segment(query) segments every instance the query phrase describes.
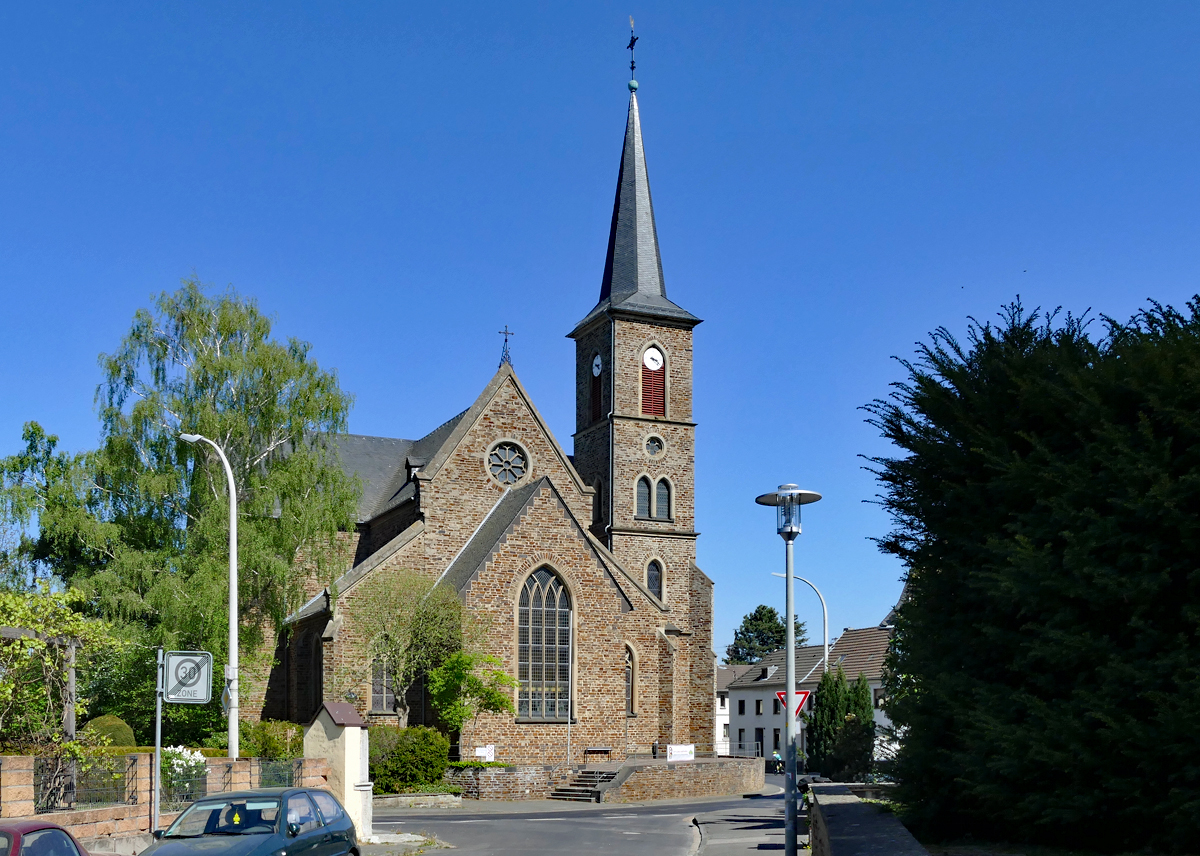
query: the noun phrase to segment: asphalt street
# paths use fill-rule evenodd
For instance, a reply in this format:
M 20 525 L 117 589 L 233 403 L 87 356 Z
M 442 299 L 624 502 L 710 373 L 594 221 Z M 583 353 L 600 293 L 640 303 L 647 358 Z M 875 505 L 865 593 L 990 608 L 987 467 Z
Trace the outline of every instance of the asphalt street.
M 574 854 L 626 854 L 636 856 L 685 856 L 694 850 L 700 838 L 692 818 L 701 813 L 731 810 L 746 806 L 746 799 L 735 797 L 689 801 L 673 800 L 647 804 L 584 804 L 510 803 L 489 805 L 485 812 L 464 805 L 462 809 L 381 811 L 373 819 L 377 833 L 407 832 L 432 836 L 464 852 L 500 856 L 504 854 L 560 854 L 568 850 Z

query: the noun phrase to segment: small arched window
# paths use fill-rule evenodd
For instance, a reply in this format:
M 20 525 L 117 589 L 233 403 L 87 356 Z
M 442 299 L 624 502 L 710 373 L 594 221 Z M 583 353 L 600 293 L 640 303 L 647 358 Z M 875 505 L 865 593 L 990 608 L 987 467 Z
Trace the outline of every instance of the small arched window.
M 631 648 L 626 645 L 625 652 L 625 689 L 626 711 L 627 716 L 633 716 L 635 712 L 636 684 L 635 665 L 635 660 Z
M 604 520 L 604 489 L 602 480 L 597 479 L 594 485 L 595 493 L 593 507 L 593 524 L 597 526 L 601 525 Z
M 590 410 L 590 418 L 592 422 L 598 421 L 603 417 L 602 398 L 603 393 L 602 374 L 603 361 L 598 353 L 594 355 L 591 367 L 591 376 L 589 402 Z
M 651 514 L 651 484 L 649 479 L 645 477 L 638 478 L 636 489 L 636 516 L 640 518 L 649 518 Z
M 656 519 L 666 520 L 671 518 L 671 489 L 668 480 L 664 478 L 659 480 L 656 486 L 655 507 L 654 515 Z
M 646 585 L 652 594 L 661 601 L 663 593 L 663 576 L 662 565 L 656 560 L 652 560 L 647 567 L 646 578 Z
M 571 608 L 569 594 L 559 577 L 548 568 L 542 567 L 533 572 L 526 581 L 520 593 L 518 611 L 518 717 L 525 719 L 567 721 L 570 709 L 571 631 Z

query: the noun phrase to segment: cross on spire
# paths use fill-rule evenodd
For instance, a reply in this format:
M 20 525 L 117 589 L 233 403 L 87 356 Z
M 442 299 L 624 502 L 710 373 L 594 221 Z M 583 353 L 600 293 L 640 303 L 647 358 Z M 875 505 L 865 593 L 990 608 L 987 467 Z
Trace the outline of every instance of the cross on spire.
M 634 19 L 630 15 L 631 38 L 629 43 L 626 48 L 631 51 L 631 61 L 630 65 L 631 71 L 631 79 L 635 77 L 635 71 L 636 67 L 635 58 L 635 45 L 639 38 L 634 33 Z
M 509 337 L 514 336 L 514 332 L 509 330 L 506 323 L 504 330 L 497 333 L 504 336 L 504 342 L 499 366 L 506 364 L 512 365 L 509 344 Z

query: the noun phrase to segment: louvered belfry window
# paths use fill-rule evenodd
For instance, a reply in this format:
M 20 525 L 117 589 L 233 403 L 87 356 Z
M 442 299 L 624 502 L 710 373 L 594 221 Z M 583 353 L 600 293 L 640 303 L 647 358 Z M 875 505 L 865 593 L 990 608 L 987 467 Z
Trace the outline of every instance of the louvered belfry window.
M 651 505 L 651 486 L 648 478 L 643 477 L 638 480 L 636 487 L 636 516 L 639 518 L 649 518 Z
M 651 370 L 643 364 L 642 369 L 642 414 L 665 417 L 665 365 L 656 370 Z
M 590 419 L 594 422 L 600 420 L 602 416 L 602 379 L 600 375 L 593 375 L 591 379 L 590 392 Z
M 570 713 L 571 617 L 570 597 L 560 579 L 544 566 L 532 573 L 521 590 L 518 613 L 518 718 L 566 722 Z

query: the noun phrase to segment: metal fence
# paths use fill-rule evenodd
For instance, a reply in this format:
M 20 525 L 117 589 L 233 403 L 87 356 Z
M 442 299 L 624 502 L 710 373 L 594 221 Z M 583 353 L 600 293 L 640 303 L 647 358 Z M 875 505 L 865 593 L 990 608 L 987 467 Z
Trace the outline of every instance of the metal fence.
M 123 756 L 107 756 L 89 757 L 79 760 L 58 756 L 38 756 L 34 763 L 34 790 L 35 814 L 137 803 L 137 775 L 136 758 Z
M 259 764 L 259 782 L 257 786 L 263 788 L 290 787 L 294 785 L 296 761 L 290 759 L 260 759 Z

